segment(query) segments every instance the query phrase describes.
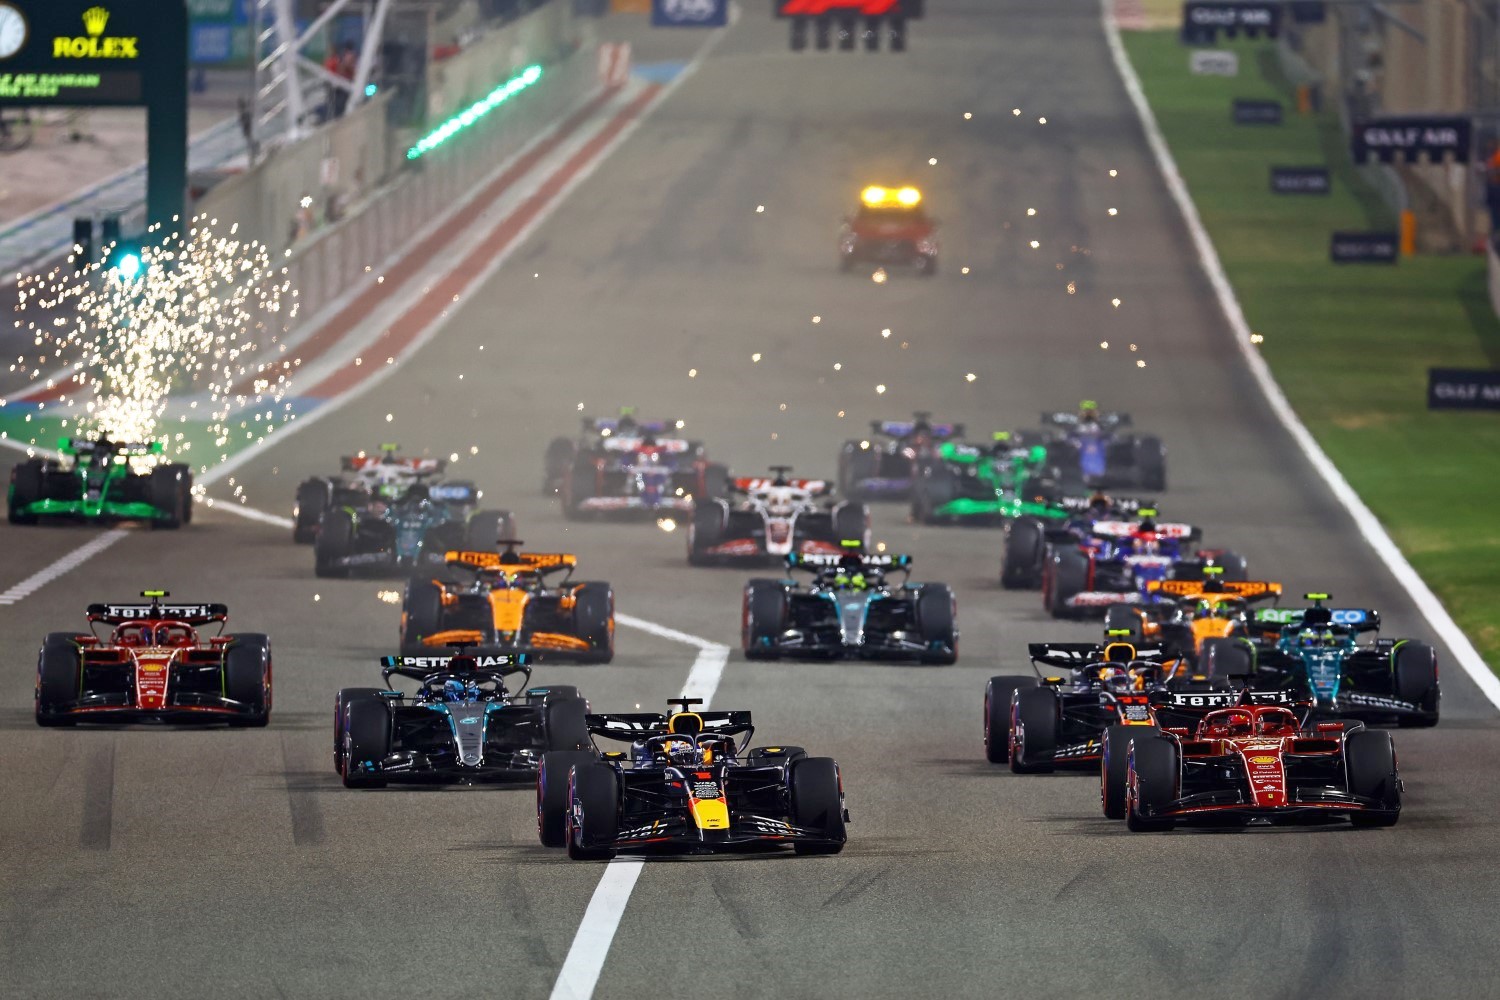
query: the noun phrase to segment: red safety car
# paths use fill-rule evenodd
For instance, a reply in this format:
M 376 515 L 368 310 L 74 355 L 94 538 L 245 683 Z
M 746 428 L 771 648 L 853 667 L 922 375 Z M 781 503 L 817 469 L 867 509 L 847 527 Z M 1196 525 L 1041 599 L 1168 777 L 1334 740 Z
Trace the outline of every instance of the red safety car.
M 232 726 L 266 726 L 272 708 L 272 663 L 269 637 L 259 633 L 201 636 L 198 628 L 217 625 L 221 634 L 229 613 L 225 604 L 166 604 L 167 591 L 142 591 L 150 603 L 90 604 L 86 612 L 90 633 L 56 632 L 48 634 L 40 650 L 35 693 L 35 718 L 40 726 L 61 726 L 84 722 L 225 722 Z M 107 637 L 98 635 L 99 626 L 110 628 Z

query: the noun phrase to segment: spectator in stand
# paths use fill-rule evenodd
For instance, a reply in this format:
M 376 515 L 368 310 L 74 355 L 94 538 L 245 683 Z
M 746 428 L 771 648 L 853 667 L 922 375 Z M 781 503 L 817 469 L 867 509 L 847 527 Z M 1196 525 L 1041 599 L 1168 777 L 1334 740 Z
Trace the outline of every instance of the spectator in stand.
M 329 73 L 351 82 L 355 76 L 357 65 L 357 58 L 355 47 L 347 42 L 339 51 L 331 50 L 324 62 L 324 69 Z M 329 111 L 332 118 L 342 117 L 348 105 L 350 90 L 329 82 L 328 87 Z

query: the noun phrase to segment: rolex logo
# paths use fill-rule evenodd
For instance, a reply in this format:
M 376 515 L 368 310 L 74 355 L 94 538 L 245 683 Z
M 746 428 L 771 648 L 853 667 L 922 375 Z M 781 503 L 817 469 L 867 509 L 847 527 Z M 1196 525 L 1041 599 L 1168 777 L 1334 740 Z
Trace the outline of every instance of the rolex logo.
M 110 12 L 104 6 L 94 6 L 84 11 L 81 18 L 87 35 L 72 37 L 56 37 L 53 41 L 53 58 L 80 59 L 108 59 L 117 60 L 138 58 L 138 37 L 104 36 L 110 20 Z
M 109 17 L 108 10 L 100 6 L 95 6 L 85 11 L 82 16 L 87 34 L 96 37 L 101 36 L 105 31 Z

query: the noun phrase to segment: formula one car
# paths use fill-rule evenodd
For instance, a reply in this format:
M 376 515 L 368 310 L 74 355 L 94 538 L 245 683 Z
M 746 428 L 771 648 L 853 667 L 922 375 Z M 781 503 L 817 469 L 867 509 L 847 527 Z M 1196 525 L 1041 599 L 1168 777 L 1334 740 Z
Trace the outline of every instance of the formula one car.
M 1438 724 L 1440 713 L 1440 691 L 1436 650 L 1424 640 L 1379 638 L 1380 614 L 1371 609 L 1325 607 L 1326 593 L 1305 594 L 1315 605 L 1305 609 L 1261 609 L 1255 613 L 1254 624 L 1261 632 L 1257 640 L 1230 638 L 1205 640 L 1199 657 L 1201 670 L 1218 676 L 1249 675 L 1257 686 L 1280 687 L 1310 701 L 1316 716 L 1372 721 L 1393 719 L 1401 726 L 1424 727 Z M 1360 643 L 1361 635 L 1375 634 L 1374 642 Z
M 135 520 L 148 522 L 153 528 L 174 529 L 191 522 L 193 507 L 193 473 L 187 464 L 159 462 L 140 472 L 131 462 L 152 461 L 163 453 L 163 442 L 136 443 L 64 438 L 58 443 L 62 459 L 30 458 L 12 467 L 8 493 L 8 517 L 11 524 L 30 525 L 45 517 L 104 522 Z
M 1166 449 L 1159 437 L 1124 432 L 1131 424 L 1130 414 L 1114 412 L 1100 412 L 1095 402 L 1085 399 L 1077 412 L 1045 412 L 1040 416 L 1044 428 L 1039 437 L 1047 448 L 1048 460 L 1063 472 L 1063 486 L 1071 489 L 1132 487 L 1152 491 L 1166 490 Z M 1033 435 L 1023 435 L 1021 440 L 1031 440 Z
M 688 560 L 694 566 L 774 558 L 779 560 L 792 553 L 840 553 L 842 540 L 853 539 L 869 544 L 869 509 L 862 503 L 828 500 L 832 485 L 823 480 L 789 478 L 790 466 L 772 466 L 770 478 L 741 478 L 730 481 L 730 492 L 740 499 L 713 498 L 695 504 L 687 538 Z
M 1153 603 L 1109 605 L 1105 614 L 1105 633 L 1133 642 L 1159 644 L 1172 655 L 1196 662 L 1203 643 L 1207 639 L 1251 638 L 1250 604 L 1264 600 L 1279 600 L 1283 585 L 1269 581 L 1226 581 L 1221 579 L 1225 567 L 1210 564 L 1202 569 L 1203 579 L 1150 580 L 1146 585 L 1146 598 Z
M 591 746 L 586 725 L 587 703 L 572 686 L 528 687 L 531 671 L 523 656 L 489 653 L 458 643 L 453 655 L 389 656 L 380 659 L 383 688 L 342 688 L 335 702 L 334 765 L 347 788 L 384 787 L 388 781 L 405 780 L 466 783 L 533 780 L 546 752 L 579 750 Z M 417 681 L 418 689 L 409 695 L 390 688 L 392 676 Z M 522 674 L 519 694 L 507 689 L 506 679 Z
M 700 699 L 671 699 L 678 710 L 667 716 L 652 713 L 589 715 L 587 728 L 594 737 L 629 743 L 629 751 L 551 752 L 544 757 L 538 780 L 538 832 L 543 846 L 564 847 L 573 860 L 608 859 L 623 850 L 660 850 L 701 854 L 759 846 L 790 845 L 798 855 L 839 853 L 846 842 L 849 819 L 838 764 L 830 757 L 810 757 L 800 746 L 749 747 L 754 731 L 750 711 L 695 712 Z
M 1093 523 L 1138 517 L 1143 510 L 1155 510 L 1150 502 L 1129 498 L 1110 497 L 1100 492 L 1085 496 L 1074 495 L 1027 503 L 1014 517 L 1005 520 L 1001 567 L 1001 585 L 1008 589 L 1037 589 L 1041 587 L 1053 546 L 1075 546 L 1091 536 Z
M 936 272 L 940 247 L 936 237 L 936 223 L 923 211 L 921 191 L 911 186 L 894 187 L 870 186 L 862 190 L 860 207 L 853 217 L 846 218 L 839 237 L 839 261 L 841 271 L 850 272 L 857 263 L 912 266 L 922 275 L 929 276 Z
M 441 459 L 401 456 L 398 445 L 386 443 L 380 446 L 379 455 L 361 453 L 340 457 L 340 473 L 333 476 L 311 478 L 298 485 L 294 510 L 294 542 L 308 544 L 315 543 L 323 515 L 331 509 L 363 506 L 373 501 L 398 499 L 411 486 L 443 473 L 447 463 Z
M 487 548 L 514 534 L 515 522 L 510 512 L 499 510 L 473 511 L 480 494 L 471 482 L 429 483 L 418 481 L 402 489 L 397 497 L 376 496 L 361 505 L 332 508 L 323 513 L 314 547 L 316 574 L 321 577 L 346 577 L 356 571 L 394 572 L 444 565 L 447 552 L 463 548 Z
M 1066 672 L 1059 676 L 993 676 L 985 687 L 985 755 L 991 763 L 1007 763 L 1015 773 L 1050 772 L 1059 767 L 1095 766 L 1108 757 L 1111 739 L 1119 728 L 1192 725 L 1208 711 L 1244 702 L 1286 704 L 1289 696 L 1277 691 L 1252 691 L 1247 694 L 1241 682 L 1189 672 L 1160 647 L 1138 647 L 1126 641 L 1114 640 L 1104 643 L 1030 643 L 1028 650 L 1034 669 L 1044 665 Z
M 1201 578 L 1206 566 L 1221 566 L 1226 580 L 1241 580 L 1247 575 L 1243 556 L 1219 550 L 1197 550 L 1200 530 L 1187 524 L 1154 521 L 1154 510 L 1145 509 L 1139 521 L 1096 521 L 1085 539 L 1075 544 L 1050 544 L 1042 582 L 1043 607 L 1055 618 L 1101 613 L 1115 604 L 1138 604 L 1147 601 L 1146 587 L 1152 580 Z
M 878 499 L 903 500 L 908 499 L 921 470 L 939 459 L 939 447 L 943 441 L 961 438 L 965 432 L 963 424 L 933 424 L 927 412 L 917 412 L 911 421 L 872 421 L 870 437 L 845 441 L 841 450 L 838 467 L 838 489 L 840 494 L 855 500 Z
M 788 555 L 787 570 L 812 573 L 814 579 L 804 587 L 789 579 L 751 579 L 744 592 L 742 642 L 746 659 L 776 659 L 784 656 L 821 659 L 911 660 L 935 664 L 951 664 L 957 660 L 959 637 L 955 598 L 948 586 L 940 583 L 912 584 L 906 581 L 912 564 L 909 555 L 861 554 L 856 546 L 850 546 L 843 555 Z M 888 582 L 885 574 L 892 569 L 904 574 L 900 584 Z
M 1028 515 L 1054 519 L 1068 515 L 1047 502 L 1061 495 L 1046 463 L 1046 450 L 1043 446 L 1015 447 L 1008 432 L 996 432 L 991 446 L 980 446 L 949 440 L 939 443 L 935 460 L 923 466 L 911 489 L 911 520 L 924 524 L 998 524 L 1009 518 Z
M 452 578 L 444 580 L 417 574 L 408 583 L 404 595 L 400 640 L 402 652 L 420 654 L 461 642 L 475 644 L 489 653 L 528 654 L 530 658 L 588 663 L 610 663 L 614 649 L 614 594 L 608 582 L 570 582 L 577 560 L 572 554 L 518 552 L 519 540 L 500 540 L 503 551 L 451 551 L 444 557 Z M 561 581 L 548 585 L 547 575 L 563 572 Z
M 166 590 L 146 590 L 141 594 L 149 603 L 90 604 L 86 611 L 89 635 L 58 631 L 47 635 L 40 650 L 35 691 L 35 718 L 40 727 L 66 726 L 81 722 L 220 722 L 235 727 L 264 727 L 269 721 L 272 705 L 272 663 L 269 637 L 257 633 L 221 634 L 229 613 L 223 603 L 165 604 Z M 218 625 L 218 635 L 200 637 L 199 626 Z M 97 636 L 96 627 L 110 626 L 108 637 Z
M 583 418 L 583 434 L 577 441 L 555 438 L 546 452 L 546 492 L 559 494 L 565 515 L 573 518 L 604 514 L 666 516 L 691 513 L 695 499 L 710 499 L 724 495 L 729 474 L 725 466 L 708 462 L 704 445 L 674 435 L 683 425 L 683 421 L 639 421 L 628 411 L 618 419 Z
M 1390 734 L 1335 722 L 1304 726 L 1287 707 L 1246 705 L 1209 712 L 1196 727 L 1133 733 L 1127 753 L 1124 814 L 1130 830 L 1166 830 L 1179 823 L 1320 822 L 1346 818 L 1356 827 L 1391 826 L 1399 820 L 1403 787 Z

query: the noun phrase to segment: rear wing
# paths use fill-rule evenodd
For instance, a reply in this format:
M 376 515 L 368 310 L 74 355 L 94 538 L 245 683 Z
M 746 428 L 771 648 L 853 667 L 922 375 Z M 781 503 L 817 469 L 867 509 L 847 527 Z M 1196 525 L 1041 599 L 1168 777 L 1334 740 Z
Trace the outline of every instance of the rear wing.
M 1112 497 L 1110 501 L 1110 512 L 1115 515 L 1132 515 L 1144 508 L 1149 509 L 1155 506 L 1154 502 L 1135 498 Z M 1088 510 L 1093 497 L 1089 496 L 1072 495 L 1063 497 L 1053 502 L 1053 505 L 1063 510 L 1073 512 L 1082 512 Z
M 630 437 L 620 436 L 605 437 L 601 445 L 605 451 L 616 452 L 637 452 L 648 445 L 645 436 L 635 435 Z M 672 438 L 652 438 L 651 446 L 670 454 L 686 453 L 690 448 L 690 443 L 684 439 Z
M 531 570 L 541 573 L 545 573 L 564 569 L 571 570 L 577 566 L 576 555 L 561 553 L 497 552 L 493 551 L 453 550 L 445 553 L 445 562 L 449 565 L 461 566 L 479 570 L 508 570 L 512 571 Z
M 847 554 L 820 553 L 816 554 L 805 554 L 793 553 L 786 557 L 787 568 L 817 570 L 838 567 Z M 859 559 L 866 568 L 897 569 L 908 569 L 911 564 L 911 557 L 907 555 L 875 554 L 858 553 Z
M 504 675 L 523 673 L 529 678 L 531 671 L 525 654 L 489 653 L 476 649 L 462 654 L 444 655 L 405 655 L 380 657 L 382 676 L 387 682 L 392 675 L 421 681 L 437 673 Z
M 779 480 L 772 477 L 743 477 L 731 479 L 730 484 L 733 490 L 740 493 L 747 493 L 757 490 L 780 487 L 806 490 L 814 496 L 820 496 L 832 492 L 832 485 L 828 480 L 803 478 L 785 478 Z
M 1271 599 L 1279 600 L 1284 590 L 1279 582 L 1263 581 L 1180 580 L 1179 579 L 1147 581 L 1147 591 L 1182 598 L 1191 598 L 1206 594 L 1223 594 L 1240 597 L 1247 601 Z
M 195 626 L 222 623 L 227 620 L 228 612 L 227 606 L 219 603 L 174 604 L 150 603 L 110 604 L 91 604 L 87 607 L 86 614 L 88 622 L 114 625 L 143 620 L 172 620 Z
M 79 456 L 99 453 L 129 455 L 161 454 L 164 450 L 164 442 L 117 442 L 106 440 L 64 438 L 59 440 L 59 449 L 63 454 Z
M 639 432 L 654 434 L 678 430 L 685 425 L 684 420 L 635 421 L 628 429 L 632 434 Z M 583 430 L 590 432 L 595 432 L 608 436 L 620 431 L 621 418 L 599 418 L 583 417 L 582 422 Z
M 1033 664 L 1042 664 L 1069 670 L 1081 669 L 1094 664 L 1111 661 L 1124 662 L 1131 660 L 1163 661 L 1166 657 L 1165 650 L 1160 647 L 1145 647 L 1122 642 L 1100 644 L 1088 642 L 1049 642 L 1028 644 L 1028 655 Z M 1134 655 L 1126 655 L 1124 661 L 1116 660 L 1116 652 L 1123 656 L 1127 652 Z
M 910 435 L 916 428 L 918 422 L 911 420 L 905 421 L 871 421 L 871 427 L 875 433 L 895 438 L 904 438 Z M 966 427 L 961 423 L 930 423 L 925 426 L 935 438 L 942 439 L 964 437 Z
M 1119 520 L 1102 520 L 1094 523 L 1091 530 L 1094 535 L 1107 538 L 1129 537 L 1142 529 L 1139 522 Z M 1201 530 L 1193 525 L 1173 522 L 1157 522 L 1152 530 L 1161 537 L 1170 539 L 1193 540 L 1201 538 Z
M 586 724 L 591 734 L 609 739 L 633 742 L 668 733 L 668 716 L 660 713 L 613 713 L 609 714 L 590 714 L 586 716 Z M 753 730 L 751 711 L 732 711 L 714 712 L 695 712 L 702 720 L 702 733 L 733 737 Z
M 384 466 L 409 470 L 417 475 L 432 475 L 444 471 L 448 465 L 446 459 L 414 457 L 408 458 L 393 455 L 387 451 L 380 454 L 372 455 L 363 453 L 355 455 L 341 456 L 340 462 L 342 471 L 357 472 L 370 468 Z
M 1043 411 L 1039 420 L 1045 426 L 1072 428 L 1078 426 L 1081 422 L 1077 412 L 1061 411 Z M 1130 414 L 1121 412 L 1106 412 L 1099 414 L 1094 418 L 1101 428 L 1108 430 L 1123 427 L 1133 426 Z
M 1374 609 L 1344 608 L 1268 608 L 1256 610 L 1253 614 L 1253 621 L 1270 629 L 1277 629 L 1290 625 L 1302 625 L 1309 611 L 1327 611 L 1328 623 L 1351 628 L 1358 632 L 1377 631 L 1380 627 L 1380 613 Z

